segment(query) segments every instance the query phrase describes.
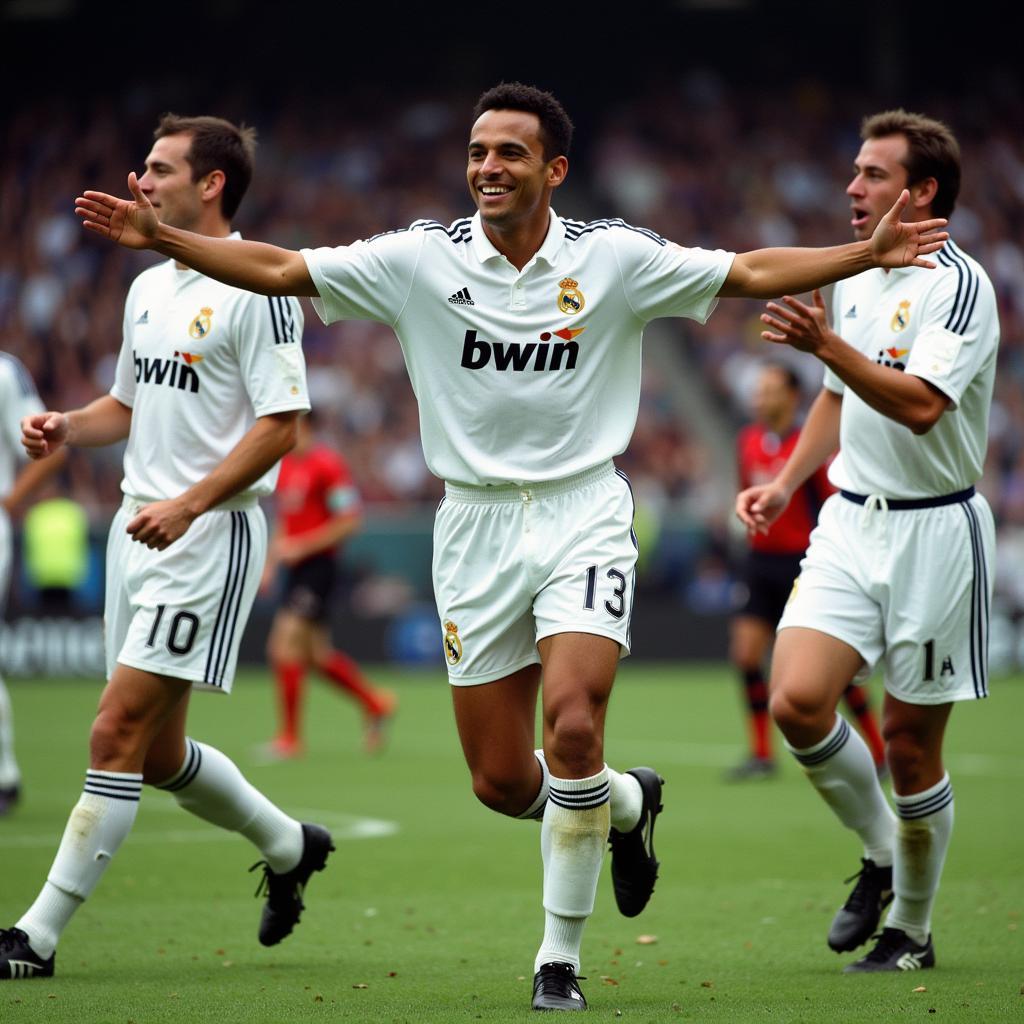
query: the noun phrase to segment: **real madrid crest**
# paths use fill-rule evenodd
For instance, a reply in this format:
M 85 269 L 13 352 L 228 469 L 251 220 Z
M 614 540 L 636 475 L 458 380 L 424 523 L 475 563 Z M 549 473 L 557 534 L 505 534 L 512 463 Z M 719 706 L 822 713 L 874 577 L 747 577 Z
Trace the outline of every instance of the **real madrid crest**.
M 203 340 L 212 328 L 212 321 L 213 310 L 209 307 L 202 307 L 199 312 L 192 320 L 189 326 L 189 336 L 196 340 Z
M 444 649 L 447 662 L 451 665 L 456 665 L 461 659 L 463 651 L 462 643 L 458 635 L 458 628 L 456 624 L 450 620 L 444 621 Z
M 585 304 L 584 295 L 579 289 L 577 280 L 567 277 L 559 283 L 560 291 L 558 299 L 558 308 L 563 313 L 572 315 L 580 313 L 583 309 Z
M 910 320 L 910 300 L 905 300 L 900 302 L 897 310 L 894 314 L 891 321 L 891 329 L 896 332 L 901 332 L 908 327 Z

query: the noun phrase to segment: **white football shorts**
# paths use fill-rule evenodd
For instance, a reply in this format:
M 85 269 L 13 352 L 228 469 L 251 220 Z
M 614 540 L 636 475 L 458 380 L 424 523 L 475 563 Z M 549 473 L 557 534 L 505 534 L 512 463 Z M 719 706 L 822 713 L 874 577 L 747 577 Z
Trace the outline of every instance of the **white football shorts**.
M 622 657 L 629 654 L 637 546 L 632 527 L 634 508 L 631 489 L 624 475 L 608 462 L 570 478 L 527 486 L 465 487 L 448 484 L 436 518 L 434 534 L 433 579 L 450 682 L 454 685 L 476 685 L 494 681 L 531 664 L 540 664 L 537 641 L 562 632 L 579 632 L 609 637 L 619 644 Z
M 236 509 L 221 506 L 198 517 L 184 535 L 161 552 L 132 540 L 125 528 L 145 503 L 127 497 L 111 522 L 106 561 L 105 640 L 108 679 L 117 663 L 149 672 L 192 681 L 196 688 L 230 693 L 236 666 L 240 642 L 258 587 L 266 556 L 267 528 L 262 510 L 252 503 Z
M 944 506 L 919 509 L 887 509 L 884 499 L 869 499 L 863 507 L 837 493 L 826 501 L 778 628 L 805 627 L 834 636 L 856 649 L 866 662 L 863 677 L 881 660 L 886 690 L 899 700 L 916 705 L 933 705 L 988 696 L 989 613 L 993 586 L 995 533 L 992 512 L 981 494 Z

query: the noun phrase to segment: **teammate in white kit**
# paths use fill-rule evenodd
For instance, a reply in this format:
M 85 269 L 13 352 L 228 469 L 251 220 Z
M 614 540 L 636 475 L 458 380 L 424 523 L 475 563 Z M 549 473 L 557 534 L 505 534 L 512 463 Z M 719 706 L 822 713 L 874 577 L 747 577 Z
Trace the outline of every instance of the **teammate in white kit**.
M 502 814 L 542 820 L 545 932 L 535 963 L 534 1008 L 577 1010 L 587 1006 L 577 983 L 583 926 L 592 910 L 605 841 L 611 836 L 614 892 L 621 912 L 632 917 L 646 906 L 658 874 L 651 833 L 660 808 L 661 778 L 648 767 L 621 774 L 604 765 L 603 721 L 618 661 L 628 650 L 636 556 L 630 488 L 611 462 L 627 446 L 638 410 L 642 329 L 660 315 L 707 319 L 719 296 L 767 296 L 820 284 L 877 265 L 927 264 L 919 257 L 942 246 L 941 221 L 915 226 L 899 224 L 899 203 L 871 241 L 823 250 L 766 250 L 741 255 L 682 248 L 646 230 L 607 220 L 584 223 L 558 218 L 549 207 L 552 193 L 566 178 L 572 124 L 552 95 L 513 82 L 486 92 L 477 104 L 468 150 L 467 182 L 478 213 L 448 226 L 429 221 L 345 247 L 294 252 L 252 242 L 209 240 L 160 225 L 131 175 L 132 203 L 90 191 L 76 205 L 88 228 L 130 247 L 155 248 L 230 283 L 270 294 L 310 296 L 323 319 L 368 318 L 392 325 L 400 341 L 419 404 L 423 447 L 428 466 L 447 483 L 435 530 L 434 583 L 457 723 L 477 798 Z M 534 751 L 535 707 L 543 671 L 543 751 Z
M 18 470 L 18 464 L 25 454 L 21 444 L 21 421 L 24 416 L 42 411 L 43 407 L 31 377 L 22 363 L 10 354 L 0 351 L 0 617 L 2 617 L 12 571 L 13 546 L 10 516 L 43 482 L 60 469 L 64 461 L 64 454 L 45 463 L 31 462 Z M 0 816 L 8 813 L 20 797 L 21 777 L 15 755 L 12 707 L 6 685 L 0 675 Z
M 266 553 L 266 524 L 256 499 L 272 491 L 280 457 L 294 445 L 297 417 L 309 408 L 300 340 L 303 319 L 297 301 L 241 292 L 169 260 L 142 273 L 131 286 L 125 309 L 124 338 L 112 391 L 81 410 L 35 414 L 23 420 L 23 442 L 31 457 L 42 458 L 66 445 L 103 445 L 127 438 L 122 507 L 113 520 L 108 543 L 105 620 L 108 677 L 90 737 L 90 770 L 42 892 L 14 928 L 0 931 L 0 979 L 52 976 L 57 940 L 77 907 L 87 898 L 134 822 L 144 781 L 172 792 L 183 808 L 212 823 L 245 836 L 262 851 L 267 895 L 258 936 L 264 945 L 274 945 L 291 932 L 303 908 L 301 896 L 312 871 L 322 869 L 333 846 L 327 829 L 291 819 L 251 786 L 224 753 L 185 736 L 190 689 L 230 691 L 242 632 L 258 586 Z M 163 222 L 219 238 L 231 235 L 230 222 L 251 178 L 255 133 L 217 118 L 163 117 L 139 185 Z
M 875 947 L 846 972 L 909 970 L 935 965 L 929 920 L 953 825 L 953 791 L 941 758 L 943 735 L 953 702 L 987 697 L 988 620 L 994 565 L 994 526 L 989 506 L 973 487 L 982 474 L 999 336 L 995 295 L 989 279 L 976 261 L 950 241 L 937 256 L 937 269 L 872 269 L 835 287 L 831 329 L 819 293 L 811 307 L 786 296 L 785 305 L 769 303 L 764 338 L 812 352 L 825 364 L 825 379 L 795 451 L 775 481 L 740 493 L 737 514 L 753 530 L 774 521 L 798 485 L 839 446 L 829 477 L 841 491 L 826 503 L 780 626 L 771 673 L 771 709 L 789 747 L 842 823 L 858 835 L 865 849 L 857 884 L 832 924 L 827 943 L 837 952 L 853 950 L 873 936 L 885 906 L 896 896 Z M 945 124 L 897 109 L 866 118 L 849 194 L 856 238 L 868 238 L 895 198 L 909 188 L 908 218 L 923 221 L 952 213 L 960 183 L 959 146 Z M 846 684 L 881 662 L 886 690 L 882 727 L 893 784 L 895 816 L 882 793 L 867 746 L 835 711 Z

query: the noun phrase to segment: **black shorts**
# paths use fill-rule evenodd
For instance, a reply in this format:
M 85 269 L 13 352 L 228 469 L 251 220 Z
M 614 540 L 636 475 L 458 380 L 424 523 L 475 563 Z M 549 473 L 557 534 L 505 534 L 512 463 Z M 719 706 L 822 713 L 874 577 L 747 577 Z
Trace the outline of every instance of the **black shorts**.
M 336 562 L 332 553 L 314 556 L 288 569 L 285 579 L 283 607 L 298 616 L 311 622 L 321 623 L 327 620 L 330 601 L 337 578 Z
M 746 598 L 737 609 L 737 614 L 758 618 L 766 621 L 774 628 L 780 619 L 791 592 L 794 581 L 800 572 L 800 563 L 804 554 L 777 553 L 749 551 L 743 565 L 742 578 L 747 590 Z

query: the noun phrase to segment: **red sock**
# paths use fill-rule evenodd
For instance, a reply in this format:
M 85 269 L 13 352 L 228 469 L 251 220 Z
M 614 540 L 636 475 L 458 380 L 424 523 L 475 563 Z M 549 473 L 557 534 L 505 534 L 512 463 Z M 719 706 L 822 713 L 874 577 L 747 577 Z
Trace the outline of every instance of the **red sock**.
M 743 679 L 750 716 L 753 753 L 755 757 L 764 760 L 771 760 L 771 721 L 768 709 L 768 689 L 762 673 L 758 670 L 743 672 Z
M 384 707 L 375 690 L 362 674 L 357 665 L 352 659 L 340 652 L 334 650 L 320 666 L 321 671 L 336 685 L 351 694 L 360 702 L 367 713 L 373 715 L 381 714 Z
M 844 692 L 845 699 L 850 709 L 857 718 L 858 725 L 871 752 L 875 765 L 885 764 L 885 751 L 884 742 L 879 730 L 876 719 L 870 707 L 867 691 L 861 686 L 851 683 Z
M 298 743 L 299 737 L 299 720 L 305 670 L 305 666 L 300 663 L 279 663 L 274 666 L 281 716 L 281 729 L 278 737 Z

